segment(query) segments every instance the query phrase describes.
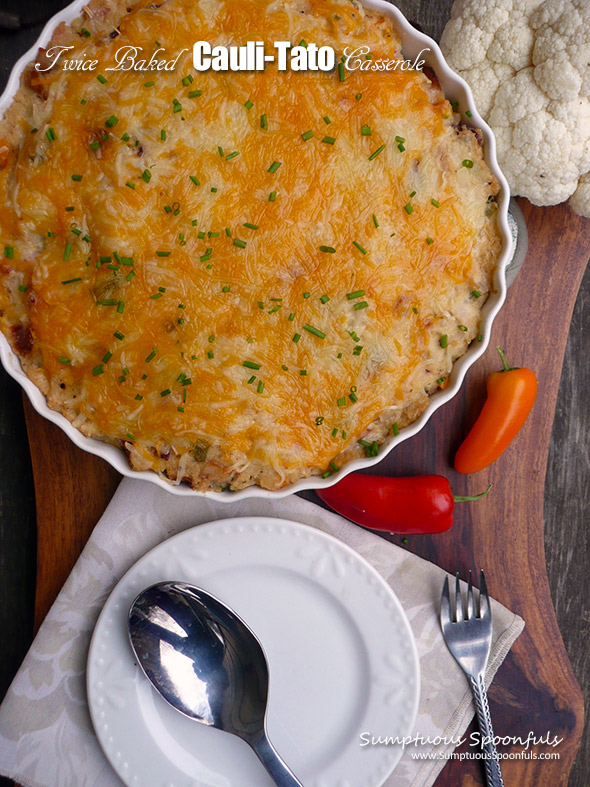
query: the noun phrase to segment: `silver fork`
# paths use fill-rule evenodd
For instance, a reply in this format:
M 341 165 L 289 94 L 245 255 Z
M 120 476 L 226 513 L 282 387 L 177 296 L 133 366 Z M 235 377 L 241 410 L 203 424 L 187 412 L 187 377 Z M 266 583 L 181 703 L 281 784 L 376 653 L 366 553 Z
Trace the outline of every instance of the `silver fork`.
M 454 615 L 452 611 L 448 575 L 445 579 L 442 592 L 440 618 L 443 635 L 449 650 L 470 680 L 475 700 L 483 750 L 486 756 L 485 765 L 487 784 L 491 787 L 504 787 L 497 750 L 493 742 L 494 735 L 484 679 L 485 670 L 489 659 L 492 637 L 492 621 L 490 604 L 483 569 L 480 573 L 480 586 L 477 613 L 475 609 L 471 570 L 469 574 L 465 610 L 460 586 L 459 573 L 456 577 Z

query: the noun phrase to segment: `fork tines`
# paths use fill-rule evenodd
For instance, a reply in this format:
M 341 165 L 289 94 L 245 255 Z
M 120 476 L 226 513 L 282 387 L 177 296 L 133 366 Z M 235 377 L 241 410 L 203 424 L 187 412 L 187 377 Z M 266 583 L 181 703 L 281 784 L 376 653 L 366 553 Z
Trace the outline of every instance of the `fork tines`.
M 454 605 L 451 604 L 449 581 L 448 575 L 444 582 L 441 603 L 441 616 L 450 622 L 458 622 L 476 617 L 481 619 L 490 613 L 490 603 L 485 578 L 484 571 L 480 569 L 480 586 L 476 613 L 475 608 L 472 578 L 472 573 L 470 569 L 468 576 L 466 605 L 464 601 L 460 581 L 459 573 L 456 574 Z

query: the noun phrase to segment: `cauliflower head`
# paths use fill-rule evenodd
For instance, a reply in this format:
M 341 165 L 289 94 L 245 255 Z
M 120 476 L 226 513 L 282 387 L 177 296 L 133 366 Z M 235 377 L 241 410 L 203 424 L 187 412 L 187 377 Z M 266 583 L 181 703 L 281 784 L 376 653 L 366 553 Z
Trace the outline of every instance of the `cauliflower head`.
M 572 208 L 581 215 L 590 217 L 590 0 L 456 0 L 441 39 L 441 47 L 449 65 L 465 79 L 472 89 L 477 107 L 495 132 L 499 163 L 514 193 L 526 197 L 535 205 L 553 205 L 568 199 Z

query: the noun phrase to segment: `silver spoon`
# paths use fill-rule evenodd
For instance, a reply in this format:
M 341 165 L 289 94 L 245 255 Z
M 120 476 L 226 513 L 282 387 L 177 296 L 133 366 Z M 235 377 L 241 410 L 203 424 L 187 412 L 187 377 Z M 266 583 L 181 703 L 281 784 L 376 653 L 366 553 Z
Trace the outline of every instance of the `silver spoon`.
M 183 582 L 162 582 L 143 590 L 130 607 L 128 629 L 132 648 L 143 671 L 164 699 L 188 717 L 238 736 L 250 745 L 278 787 L 303 787 L 272 746 L 266 730 L 266 715 L 269 677 L 268 664 L 260 642 L 247 625 L 225 604 L 201 589 Z

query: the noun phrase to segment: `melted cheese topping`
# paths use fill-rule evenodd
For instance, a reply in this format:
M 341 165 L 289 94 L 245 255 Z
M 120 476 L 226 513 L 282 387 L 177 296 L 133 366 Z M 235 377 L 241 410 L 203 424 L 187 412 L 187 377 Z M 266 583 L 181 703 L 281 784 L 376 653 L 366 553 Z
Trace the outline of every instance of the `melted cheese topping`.
M 398 40 L 386 21 L 349 3 L 326 0 L 199 0 L 169 0 L 157 8 L 139 5 L 121 17 L 115 39 L 97 19 L 78 24 L 92 34 L 67 32 L 75 58 L 99 59 L 97 72 L 68 72 L 58 66 L 31 84 L 48 98 L 34 98 L 10 165 L 1 172 L 0 238 L 10 249 L 2 271 L 21 273 L 19 297 L 3 292 L 4 327 L 26 320 L 54 406 L 65 408 L 86 433 L 132 445 L 136 464 L 170 470 L 159 460 L 188 455 L 199 463 L 212 445 L 222 478 L 261 479 L 261 468 L 271 469 L 267 487 L 328 468 L 332 460 L 360 439 L 384 411 L 395 421 L 427 384 L 419 376 L 438 351 L 447 374 L 453 357 L 440 346 L 476 336 L 478 309 L 462 314 L 460 305 L 488 291 L 498 234 L 484 207 L 495 186 L 472 133 L 457 134 L 450 105 L 424 74 L 408 71 L 331 73 L 279 72 L 270 64 L 263 73 L 195 72 L 190 61 L 196 40 L 227 45 L 261 39 L 270 53 L 275 40 L 333 45 L 339 56 L 345 47 L 370 46 L 373 59 L 401 57 Z M 185 47 L 174 72 L 105 71 L 125 45 L 142 47 L 147 59 L 161 44 L 169 60 Z

